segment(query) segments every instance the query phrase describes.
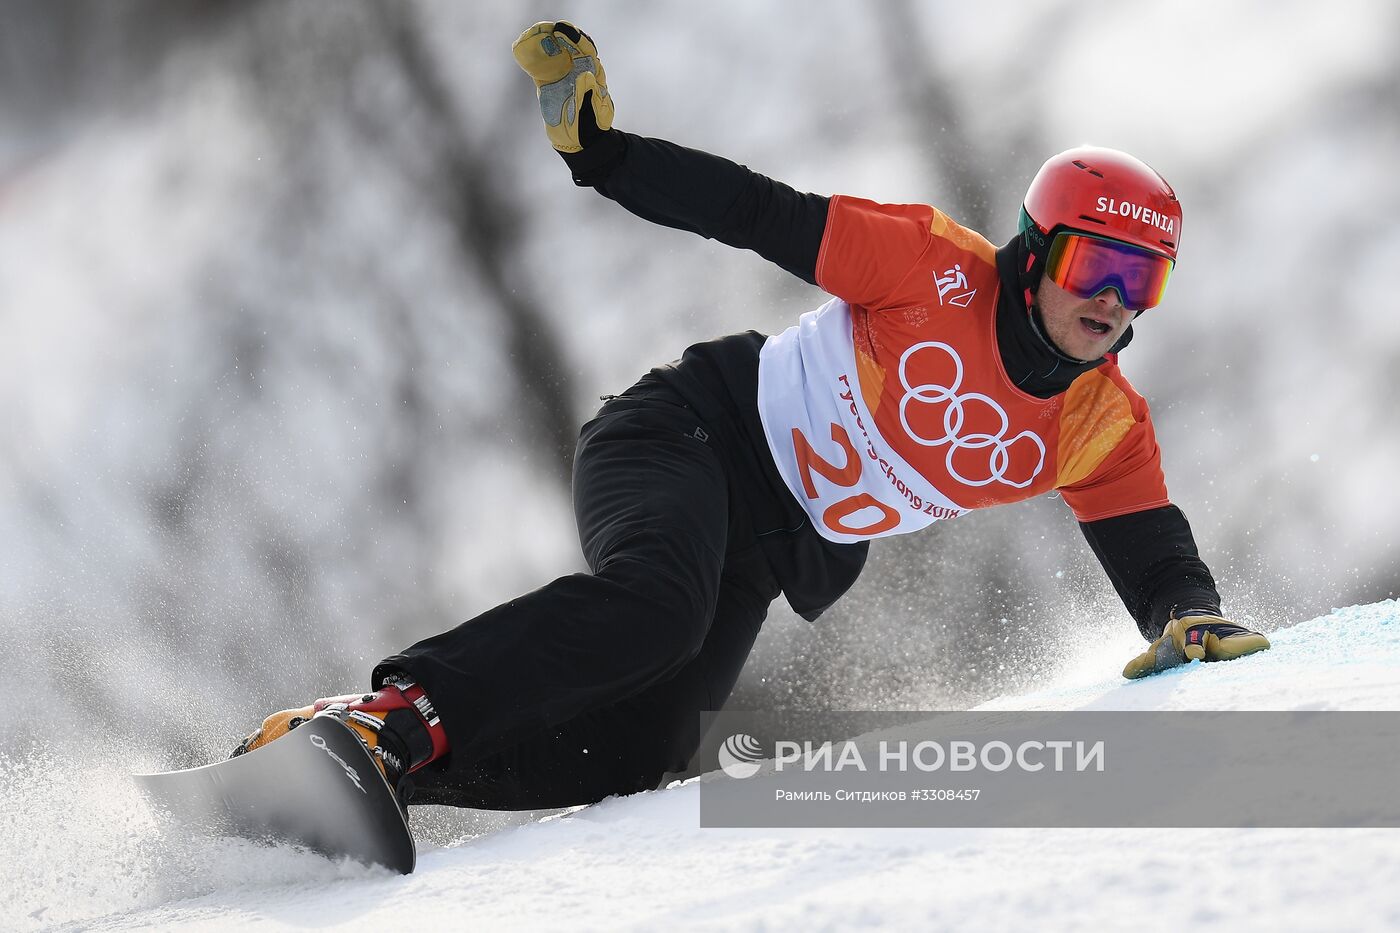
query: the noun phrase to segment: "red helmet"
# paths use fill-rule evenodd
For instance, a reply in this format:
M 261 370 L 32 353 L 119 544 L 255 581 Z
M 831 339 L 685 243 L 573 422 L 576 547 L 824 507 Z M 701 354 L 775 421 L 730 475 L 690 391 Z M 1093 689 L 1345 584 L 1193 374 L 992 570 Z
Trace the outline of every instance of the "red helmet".
M 1024 235 L 1034 226 L 1046 238 L 1060 227 L 1115 239 L 1176 259 L 1182 221 L 1181 205 L 1170 185 L 1155 170 L 1129 154 L 1113 149 L 1087 146 L 1064 151 L 1048 159 L 1031 182 L 1023 202 L 1021 229 Z

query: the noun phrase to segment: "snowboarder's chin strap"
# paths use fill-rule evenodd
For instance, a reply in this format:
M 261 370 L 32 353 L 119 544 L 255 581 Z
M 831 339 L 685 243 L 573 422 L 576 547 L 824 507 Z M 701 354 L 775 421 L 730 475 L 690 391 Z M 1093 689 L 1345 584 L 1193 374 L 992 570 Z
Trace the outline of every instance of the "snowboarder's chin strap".
M 1031 330 L 1044 347 L 1059 360 L 1079 366 L 1091 361 L 1081 360 L 1064 353 L 1049 337 L 1045 332 L 1041 313 L 1038 307 L 1034 304 L 1032 291 L 1027 290 L 1025 297 L 1028 313 L 1027 315 Z

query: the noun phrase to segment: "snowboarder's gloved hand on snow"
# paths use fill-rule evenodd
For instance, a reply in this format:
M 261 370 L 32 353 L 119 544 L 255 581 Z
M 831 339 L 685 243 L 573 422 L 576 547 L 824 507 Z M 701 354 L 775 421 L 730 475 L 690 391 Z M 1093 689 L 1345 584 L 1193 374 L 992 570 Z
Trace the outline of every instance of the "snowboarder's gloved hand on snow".
M 253 751 L 281 737 L 314 716 L 333 716 L 345 722 L 366 744 L 391 786 L 397 787 L 401 777 L 418 769 L 446 753 L 448 746 L 445 730 L 420 686 L 402 677 L 386 684 L 377 692 L 319 699 L 307 707 L 280 711 L 266 718 L 260 728 L 243 740 L 230 757 Z
M 1128 663 L 1123 671 L 1124 678 L 1137 679 L 1184 664 L 1192 660 L 1213 661 L 1230 660 L 1270 648 L 1270 644 L 1265 636 L 1213 614 L 1197 610 L 1188 610 L 1168 622 L 1162 634 L 1141 654 Z
M 570 153 L 579 152 L 597 136 L 611 127 L 614 113 L 613 103 L 606 87 L 604 70 L 592 39 L 569 22 L 539 22 L 525 30 L 512 46 L 512 52 L 518 64 L 534 80 L 548 138 L 557 151 Z

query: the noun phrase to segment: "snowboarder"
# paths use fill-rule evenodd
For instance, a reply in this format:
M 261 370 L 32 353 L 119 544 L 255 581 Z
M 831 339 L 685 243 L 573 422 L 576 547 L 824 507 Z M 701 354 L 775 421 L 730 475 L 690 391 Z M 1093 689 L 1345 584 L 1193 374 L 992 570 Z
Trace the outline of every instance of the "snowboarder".
M 1168 498 L 1148 407 L 1116 366 L 1137 316 L 1160 303 L 1177 255 L 1183 213 L 1173 190 L 1158 173 L 1125 152 L 1087 147 L 1053 155 L 1029 184 L 1016 237 L 999 248 L 929 205 L 882 205 L 858 197 L 806 194 L 717 156 L 613 129 L 614 106 L 593 41 L 573 25 L 561 22 L 532 25 L 512 46 L 516 60 L 534 81 L 549 139 L 581 186 L 592 188 L 641 218 L 750 250 L 835 297 L 779 336 L 745 333 L 695 345 L 606 403 L 581 431 L 573 477 L 576 518 L 589 572 L 566 576 L 383 660 L 370 675 L 374 690 L 272 715 L 235 753 L 258 748 L 316 713 L 337 715 L 360 733 L 394 783 L 418 802 L 501 809 L 553 808 L 656 787 L 665 772 L 683 770 L 701 740 L 699 712 L 725 704 L 773 599 L 782 593 L 797 613 L 814 620 L 855 582 L 873 537 L 905 533 L 982 508 L 1056 491 L 1062 496 L 1150 647 L 1123 669 L 1133 679 L 1193 660 L 1225 661 L 1269 647 L 1265 637 L 1221 617 L 1220 598 L 1183 514 Z

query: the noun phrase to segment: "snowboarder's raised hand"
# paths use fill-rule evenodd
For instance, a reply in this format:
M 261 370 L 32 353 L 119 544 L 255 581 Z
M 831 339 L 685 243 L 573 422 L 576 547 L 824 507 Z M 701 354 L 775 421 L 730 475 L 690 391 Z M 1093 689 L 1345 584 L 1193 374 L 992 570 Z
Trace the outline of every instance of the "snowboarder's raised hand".
M 319 699 L 309 706 L 277 712 L 266 718 L 260 727 L 235 748 L 231 757 L 253 751 L 281 737 L 315 716 L 333 716 L 345 722 L 364 742 L 391 786 L 397 788 L 400 778 L 444 754 L 447 750 L 446 732 L 421 688 L 407 679 L 387 684 L 376 692 Z
M 1170 619 L 1160 637 L 1151 643 L 1148 649 L 1127 664 L 1122 673 L 1125 678 L 1136 679 L 1176 667 L 1192 660 L 1213 661 L 1230 660 L 1270 648 L 1270 644 L 1265 636 L 1216 615 L 1202 614 Z
M 605 74 L 594 44 L 589 36 L 568 22 L 539 22 L 525 30 L 512 46 L 512 52 L 518 64 L 534 80 L 548 138 L 555 149 L 564 152 L 578 152 L 600 133 L 611 128 L 614 112 L 613 103 L 606 86 Z

